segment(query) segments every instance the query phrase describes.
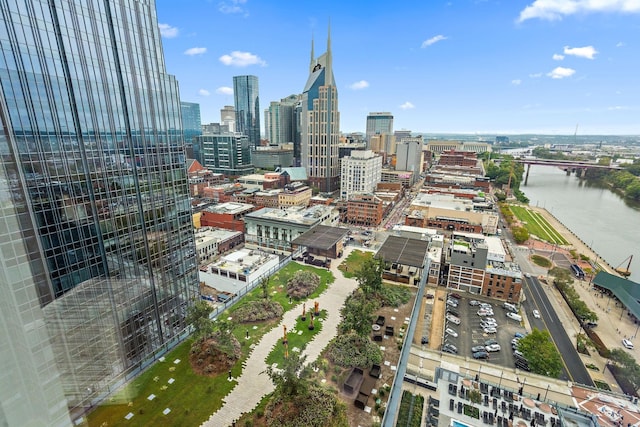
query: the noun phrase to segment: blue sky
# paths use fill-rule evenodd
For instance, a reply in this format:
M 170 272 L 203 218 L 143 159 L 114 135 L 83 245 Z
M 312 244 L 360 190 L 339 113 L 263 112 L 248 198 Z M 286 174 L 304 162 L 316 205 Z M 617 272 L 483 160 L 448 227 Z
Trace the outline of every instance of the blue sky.
M 253 74 L 259 77 L 261 111 L 271 102 L 302 91 L 307 78 L 312 34 L 315 39 L 316 57 L 326 50 L 327 27 L 330 20 L 335 81 L 338 86 L 342 132 L 364 131 L 368 111 L 391 111 L 394 115 L 394 128 L 431 133 L 536 133 L 559 134 L 580 134 L 640 134 L 640 0 L 563 0 L 369 1 L 181 0 L 156 0 L 167 70 L 178 77 L 182 100 L 200 103 L 203 123 L 220 122 L 220 107 L 233 104 L 233 75 Z

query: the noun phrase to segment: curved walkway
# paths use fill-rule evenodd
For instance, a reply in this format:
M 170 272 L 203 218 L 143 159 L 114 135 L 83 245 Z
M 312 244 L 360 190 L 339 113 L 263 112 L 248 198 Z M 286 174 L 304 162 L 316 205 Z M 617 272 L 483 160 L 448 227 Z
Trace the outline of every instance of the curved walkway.
M 265 396 L 276 388 L 264 371 L 268 368 L 265 360 L 273 348 L 279 341 L 282 336 L 282 325 L 294 325 L 298 316 L 302 309 L 302 302 L 285 313 L 281 322 L 266 334 L 261 339 L 245 362 L 241 376 L 233 380 L 237 381 L 236 387 L 223 400 L 223 406 L 210 416 L 209 420 L 202 424 L 205 427 L 212 427 L 229 426 L 244 413 L 251 412 Z M 322 329 L 307 346 L 302 354 L 307 356 L 307 364 L 315 360 L 337 333 L 337 327 L 340 321 L 340 311 L 346 298 L 357 286 L 357 281 L 353 279 L 346 279 L 338 268 L 339 263 L 334 261 L 330 269 L 336 280 L 316 299 L 319 303 L 320 309 L 326 310 L 327 314 L 323 322 Z M 344 252 L 345 259 L 354 248 L 348 246 Z

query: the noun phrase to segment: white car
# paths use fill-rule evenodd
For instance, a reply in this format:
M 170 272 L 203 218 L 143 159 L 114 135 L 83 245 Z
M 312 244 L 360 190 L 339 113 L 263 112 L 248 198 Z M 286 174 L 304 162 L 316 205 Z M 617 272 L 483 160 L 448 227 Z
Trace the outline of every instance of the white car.
M 497 323 L 485 322 L 481 322 L 480 325 L 483 328 L 496 328 L 498 327 Z
M 483 309 L 479 309 L 481 310 L 478 310 L 477 315 L 482 317 L 483 316 L 492 316 L 494 315 L 493 311 L 488 311 Z
M 537 319 L 541 318 L 540 312 L 537 310 L 533 310 L 533 314 L 534 318 L 538 318 Z
M 486 334 L 493 334 L 497 333 L 497 328 L 495 327 L 487 327 L 483 329 L 483 332 Z
M 451 336 L 456 338 L 458 337 L 458 333 L 454 330 L 451 328 L 447 328 L 445 331 L 445 333 Z
M 459 307 L 458 306 L 458 303 L 454 300 L 448 299 L 447 301 L 447 305 L 451 306 L 455 308 Z
M 501 346 L 498 344 L 490 344 L 485 347 L 485 350 L 488 352 L 497 352 L 501 350 Z
M 634 348 L 634 344 L 629 340 L 627 339 L 623 339 L 622 342 L 623 346 L 628 349 L 632 349 Z

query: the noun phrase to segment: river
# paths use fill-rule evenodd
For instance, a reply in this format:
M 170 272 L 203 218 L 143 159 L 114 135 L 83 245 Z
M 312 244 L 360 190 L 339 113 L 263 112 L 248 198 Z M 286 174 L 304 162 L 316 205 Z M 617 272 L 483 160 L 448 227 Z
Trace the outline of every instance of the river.
M 573 175 L 567 177 L 565 172 L 557 168 L 548 166 L 531 166 L 527 187 L 521 184 L 521 189 L 530 200 L 530 205 L 545 208 L 613 267 L 622 266 L 626 269 L 627 259 L 631 254 L 633 258 L 630 280 L 640 283 L 640 205 L 625 201 L 620 196 L 606 188 L 602 188 L 580 180 Z

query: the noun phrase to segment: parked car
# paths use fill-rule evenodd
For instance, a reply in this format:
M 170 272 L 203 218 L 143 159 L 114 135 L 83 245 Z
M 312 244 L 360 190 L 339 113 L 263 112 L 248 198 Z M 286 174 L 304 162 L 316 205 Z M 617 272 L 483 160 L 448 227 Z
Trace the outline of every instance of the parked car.
M 540 312 L 538 310 L 534 310 L 532 311 L 534 318 L 539 318 L 537 319 L 541 318 Z
M 516 368 L 523 369 L 521 370 L 529 371 L 531 370 L 526 360 L 516 358 L 515 363 Z
M 478 352 L 474 352 L 473 354 L 473 358 L 476 359 L 489 359 L 489 355 L 488 352 L 484 351 L 480 351 Z
M 428 336 L 423 336 L 421 339 L 421 344 L 427 344 L 429 343 L 429 339 Z
M 478 352 L 485 351 L 485 346 L 483 345 L 477 345 L 479 346 L 474 346 L 471 348 L 471 352 L 474 353 Z
M 470 300 L 469 303 L 470 306 L 476 306 L 480 305 L 480 302 L 476 300 Z
M 493 344 L 498 344 L 498 341 L 494 339 L 489 339 L 484 342 L 485 347 Z
M 481 328 L 486 329 L 496 329 L 497 331 L 497 324 L 487 323 L 481 323 L 480 326 Z M 493 332 L 484 332 L 487 333 L 495 333 Z
M 448 298 L 446 304 L 455 308 L 459 307 L 458 306 L 458 302 L 454 300 Z
M 448 312 L 445 318 L 447 318 L 445 319 L 457 325 L 459 325 L 461 322 L 459 318 Z
M 509 312 L 505 315 L 511 319 L 515 320 L 519 322 L 522 321 L 522 316 L 512 312 Z
M 493 334 L 497 333 L 497 328 L 495 327 L 487 327 L 483 329 L 483 332 L 486 334 Z
M 428 293 L 424 296 L 428 299 L 434 299 L 435 295 L 434 297 L 434 294 Z
M 479 316 L 492 316 L 494 314 L 493 311 L 489 311 L 481 309 L 477 312 L 478 317 Z
M 511 344 L 513 345 L 517 345 L 519 342 L 520 338 L 514 338 L 511 340 Z
M 627 339 L 623 339 L 622 342 L 623 346 L 628 349 L 632 349 L 634 348 L 634 344 L 629 340 Z
M 455 338 L 459 337 L 458 336 L 458 333 L 454 330 L 451 328 L 447 328 L 445 331 L 445 333 Z
M 523 338 L 528 334 L 526 333 L 520 332 L 516 332 L 514 335 L 515 338 Z
M 452 307 L 448 307 L 447 309 L 447 313 L 449 313 L 453 315 L 454 316 L 459 317 L 459 312 L 453 308 Z
M 442 350 L 444 352 L 452 353 L 453 354 L 457 354 L 458 352 L 458 350 L 456 346 L 452 344 L 447 344 L 444 344 Z
M 451 295 L 450 293 L 450 297 L 457 299 L 461 299 L 461 295 L 457 293 L 452 293 Z
M 516 349 L 513 353 L 514 357 L 524 360 L 526 360 L 523 353 L 517 350 Z
M 497 344 L 491 344 L 486 346 L 485 349 L 488 352 L 497 352 L 501 350 L 501 346 L 500 345 L 496 343 Z

